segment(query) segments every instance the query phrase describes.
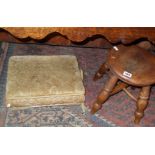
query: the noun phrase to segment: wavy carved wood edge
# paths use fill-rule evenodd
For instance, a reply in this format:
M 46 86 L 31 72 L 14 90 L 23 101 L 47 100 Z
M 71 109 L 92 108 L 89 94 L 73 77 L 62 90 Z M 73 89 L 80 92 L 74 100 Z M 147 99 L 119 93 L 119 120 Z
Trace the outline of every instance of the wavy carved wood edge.
M 126 44 L 130 44 L 136 41 L 142 40 L 146 40 L 152 42 L 154 45 L 155 41 L 155 28 L 151 27 L 142 27 L 138 28 L 131 27 L 133 28 L 124 27 L 126 28 L 120 27 L 122 28 L 106 27 L 4 27 L 0 28 L 0 39 L 1 41 L 16 42 L 36 42 L 57 44 L 64 45 L 78 45 L 95 46 L 102 47 L 102 45 L 105 45 L 110 46 L 111 42 L 113 44 L 121 43 Z M 97 41 L 94 44 L 93 41 Z
M 87 38 L 83 41 L 79 42 L 75 41 L 73 41 L 69 39 L 65 36 L 64 36 L 58 32 L 52 32 L 50 33 L 46 36 L 41 39 L 35 39 L 29 36 L 28 36 L 25 38 L 19 38 L 15 36 L 8 31 L 4 30 L 5 29 L 0 28 L 0 41 L 10 42 L 17 43 L 42 43 L 54 45 L 74 46 L 91 47 L 103 47 L 107 48 L 111 47 L 111 46 L 110 42 L 103 37 L 96 35 L 89 38 Z

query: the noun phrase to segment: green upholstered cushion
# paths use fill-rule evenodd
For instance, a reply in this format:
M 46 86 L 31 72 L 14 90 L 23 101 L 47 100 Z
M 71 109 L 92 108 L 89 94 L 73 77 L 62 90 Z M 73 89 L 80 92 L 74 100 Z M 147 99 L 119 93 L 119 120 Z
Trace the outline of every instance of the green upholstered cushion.
M 9 61 L 7 78 L 6 91 L 6 102 L 8 107 L 16 107 L 35 106 L 42 105 L 63 104 L 79 104 L 84 102 L 85 97 L 85 92 L 82 80 L 81 71 L 78 66 L 78 63 L 76 57 L 71 55 L 62 55 L 56 56 L 14 56 L 10 57 Z

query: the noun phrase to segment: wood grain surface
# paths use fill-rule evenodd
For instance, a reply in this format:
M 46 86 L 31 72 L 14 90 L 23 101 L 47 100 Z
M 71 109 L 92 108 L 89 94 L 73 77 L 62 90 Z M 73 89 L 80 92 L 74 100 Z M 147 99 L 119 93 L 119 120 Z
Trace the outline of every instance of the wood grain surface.
M 120 42 L 124 44 L 128 44 L 133 42 L 139 39 L 143 39 L 151 41 L 153 43 L 155 43 L 155 28 L 153 27 L 2 27 L 0 30 L 0 41 L 1 39 L 1 33 L 8 33 L 15 37 L 17 39 L 26 39 L 30 38 L 36 40 L 41 40 L 49 37 L 50 35 L 55 36 L 60 35 L 69 40 L 73 42 L 82 42 L 93 37 L 102 37 L 109 41 L 111 43 L 116 43 Z

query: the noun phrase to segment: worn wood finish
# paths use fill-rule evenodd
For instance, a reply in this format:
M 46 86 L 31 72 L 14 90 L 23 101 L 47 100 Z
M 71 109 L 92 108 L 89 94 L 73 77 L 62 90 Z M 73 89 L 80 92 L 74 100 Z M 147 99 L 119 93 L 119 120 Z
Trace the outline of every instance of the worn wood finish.
M 114 49 L 110 50 L 107 61 L 109 67 L 111 71 L 112 72 L 118 76 L 121 80 L 132 85 L 140 86 L 144 86 L 151 85 L 155 83 L 155 72 L 153 72 L 155 65 L 155 55 L 152 53 L 144 49 L 137 46 L 128 46 L 120 45 L 116 47 L 119 50 Z M 132 77 L 131 78 L 124 75 L 124 72 L 130 73 Z
M 124 82 L 125 83 L 120 83 L 113 89 L 112 89 L 114 85 L 117 81 L 112 81 L 111 79 L 105 84 L 105 88 L 103 90 L 99 95 L 93 105 L 92 110 L 91 112 L 94 113 L 101 109 L 102 105 L 109 97 L 111 95 L 118 92 L 123 89 L 129 96 L 137 102 L 137 108 L 135 114 L 135 118 L 134 122 L 138 124 L 143 116 L 144 116 L 144 110 L 146 109 L 148 102 L 150 91 L 150 89 L 151 85 L 155 84 L 155 72 L 153 72 L 155 65 L 155 55 L 145 49 L 135 45 L 129 46 L 120 45 L 114 47 L 109 51 L 107 61 L 101 65 L 101 66 L 95 75 L 95 79 L 97 79 L 101 78 L 107 68 L 108 68 L 110 73 L 115 77 Z M 131 94 L 126 88 L 129 85 L 142 87 L 138 99 Z M 105 63 L 106 65 L 107 66 L 105 69 Z
M 137 108 L 135 114 L 135 119 L 134 121 L 137 125 L 139 123 L 141 119 L 144 115 L 144 111 L 146 108 L 148 104 L 148 102 L 150 91 L 150 86 L 145 86 L 147 87 L 143 87 L 140 92 L 139 98 L 137 102 Z
M 14 36 L 17 38 L 15 39 L 21 39 L 25 40 L 31 38 L 37 41 L 47 38 L 51 35 L 54 36 L 58 36 L 56 35 L 60 34 L 65 38 L 73 42 L 84 42 L 86 39 L 91 40 L 92 37 L 98 38 L 101 37 L 105 38 L 111 43 L 118 43 L 120 42 L 124 44 L 128 44 L 133 42 L 139 39 L 143 39 L 151 41 L 153 43 L 155 43 L 155 28 L 147 28 L 143 27 L 137 28 L 131 28 L 125 27 L 127 28 L 120 27 L 122 28 L 116 27 L 68 27 L 4 27 L 0 28 L 1 32 L 9 33 Z M 1 39 L 1 34 L 0 37 Z
M 108 81 L 105 85 L 103 89 L 98 96 L 96 101 L 94 102 L 92 107 L 91 112 L 93 114 L 98 111 L 98 110 L 102 108 L 102 104 L 108 99 L 112 91 L 118 80 L 117 76 L 113 75 L 111 75 L 110 79 Z
M 70 40 L 62 35 L 58 33 L 54 34 L 54 32 L 52 35 L 52 33 L 47 36 L 44 38 L 40 40 L 36 40 L 29 37 L 24 39 L 18 38 L 14 36 L 8 32 L 7 32 L 2 29 L 0 29 L 0 41 L 10 42 L 15 43 L 36 43 L 47 44 L 54 45 L 69 46 L 86 47 L 90 47 L 107 48 L 111 48 L 111 45 L 109 41 L 102 37 L 93 37 L 90 39 L 86 39 L 85 41 L 81 42 L 74 42 Z
M 94 76 L 93 79 L 95 81 L 103 77 L 104 73 L 108 70 L 108 65 L 107 67 L 106 63 L 103 63 L 100 67 L 99 69 Z
M 121 91 L 121 90 L 125 90 L 123 89 L 128 87 L 128 84 L 124 83 L 125 82 L 121 82 L 119 83 L 118 83 L 114 89 L 112 91 L 110 95 L 113 95 Z

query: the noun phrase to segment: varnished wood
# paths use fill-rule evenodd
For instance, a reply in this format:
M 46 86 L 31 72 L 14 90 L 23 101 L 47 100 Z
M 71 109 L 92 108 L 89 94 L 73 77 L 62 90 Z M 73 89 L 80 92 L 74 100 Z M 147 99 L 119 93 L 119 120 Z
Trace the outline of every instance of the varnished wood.
M 139 98 L 137 102 L 137 108 L 135 114 L 135 119 L 134 121 L 137 125 L 139 123 L 141 119 L 144 115 L 144 111 L 146 108 L 148 104 L 148 102 L 150 91 L 150 86 L 145 86 L 147 87 L 143 87 L 140 92 Z
M 132 94 L 125 88 L 123 88 L 123 91 L 131 98 L 135 101 L 137 102 L 137 98 Z
M 124 83 L 125 82 L 121 82 L 117 84 L 116 87 L 115 86 L 111 93 L 111 95 L 113 95 L 119 92 L 125 88 L 128 87 L 128 84 Z
M 106 63 L 104 63 L 100 66 L 99 70 L 95 73 L 93 80 L 96 81 L 101 78 L 102 78 L 104 74 L 108 69 L 108 67 Z
M 100 79 L 101 79 L 108 69 L 109 69 L 107 64 L 105 63 L 107 62 L 103 63 L 95 74 L 93 78 L 94 81 L 96 81 Z M 123 88 L 129 87 L 127 86 L 129 85 L 123 82 L 119 82 L 114 88 L 111 93 L 110 95 L 113 95 L 121 91 L 122 89 L 123 91 Z
M 155 83 L 155 72 L 152 70 L 154 70 L 155 62 L 155 55 L 149 51 L 134 45 L 132 46 L 128 46 L 121 45 L 117 46 L 118 50 L 113 49 L 111 50 L 110 50 L 107 62 L 109 67 L 111 71 L 112 72 L 118 76 L 121 80 L 129 84 L 137 86 L 144 86 L 151 85 Z M 132 77 L 131 78 L 124 75 L 124 72 L 130 73 Z
M 105 85 L 105 89 L 101 92 L 97 98 L 97 99 L 98 100 L 93 103 L 92 111 L 90 112 L 94 113 L 98 111 L 98 110 L 102 108 L 102 104 L 107 100 L 109 96 L 118 92 L 123 89 L 132 99 L 136 101 L 137 105 L 137 108 L 135 112 L 135 117 L 134 122 L 138 124 L 144 115 L 144 111 L 148 105 L 148 101 L 150 93 L 150 89 L 151 85 L 155 84 L 155 74 L 154 70 L 155 62 L 155 55 L 149 51 L 145 50 L 149 48 L 144 45 L 137 46 L 135 45 L 129 46 L 128 46 L 121 45 L 114 47 L 109 51 L 107 61 L 106 59 L 106 64 L 108 67 L 110 73 L 114 75 L 115 79 L 118 79 L 124 82 L 120 83 L 112 90 L 112 88 L 117 81 L 110 79 Z M 139 94 L 138 99 L 131 94 L 126 88 L 128 85 L 141 87 L 140 96 Z M 105 68 L 104 63 L 100 68 L 96 74 L 97 78 L 101 78 L 102 71 L 105 71 Z M 109 91 L 105 91 L 107 87 Z
M 153 27 L 131 27 L 133 28 L 127 27 L 79 27 L 2 27 L 0 30 L 0 41 L 1 39 L 1 33 L 8 33 L 15 37 L 18 41 L 18 39 L 24 39 L 26 42 L 26 39 L 30 38 L 37 41 L 41 40 L 46 38 L 47 40 L 50 35 L 55 36 L 59 34 L 70 41 L 75 42 L 82 42 L 86 40 L 86 39 L 91 40 L 92 37 L 96 37 L 96 38 L 100 37 L 104 38 L 110 42 L 111 43 L 118 43 L 129 44 L 135 41 L 140 39 L 144 39 L 149 41 L 153 43 L 155 43 L 155 28 Z
M 142 41 L 136 44 L 136 45 L 146 50 L 151 50 L 149 51 L 155 50 L 155 46 L 154 46 L 148 41 Z
M 54 45 L 69 46 L 86 47 L 91 47 L 106 48 L 110 48 L 111 46 L 110 42 L 104 38 L 102 37 L 92 37 L 91 39 L 87 38 L 84 41 L 80 42 L 73 42 L 73 41 L 68 39 L 68 38 L 64 36 L 59 33 L 52 33 L 46 36 L 46 37 L 39 40 L 33 39 L 29 37 L 27 38 L 18 38 L 14 36 L 8 32 L 3 30 L 4 29 L 0 29 L 0 41 L 6 42 L 17 43 L 32 43 L 47 44 Z
M 118 79 L 115 75 L 111 75 L 111 76 L 108 81 L 105 85 L 102 91 L 100 92 L 99 96 L 98 96 L 96 101 L 94 102 L 91 112 L 93 114 L 98 111 L 98 110 L 102 108 L 102 104 L 108 99 L 111 93 L 111 92 L 116 84 L 118 80 Z

